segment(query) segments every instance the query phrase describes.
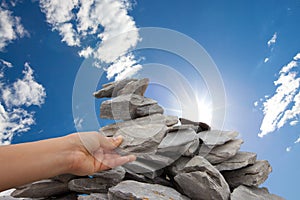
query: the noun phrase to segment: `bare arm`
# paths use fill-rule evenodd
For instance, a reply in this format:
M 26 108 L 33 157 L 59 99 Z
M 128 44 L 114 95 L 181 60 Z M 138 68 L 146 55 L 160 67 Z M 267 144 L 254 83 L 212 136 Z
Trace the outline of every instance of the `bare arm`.
M 52 177 L 60 174 L 69 173 L 79 175 L 88 175 L 98 171 L 105 170 L 135 160 L 135 156 L 120 156 L 112 151 L 113 149 L 120 145 L 122 141 L 122 138 L 107 138 L 96 132 L 82 132 L 84 133 L 71 134 L 67 136 L 28 143 L 5 146 L 0 146 L 0 191 L 1 191 L 35 181 Z

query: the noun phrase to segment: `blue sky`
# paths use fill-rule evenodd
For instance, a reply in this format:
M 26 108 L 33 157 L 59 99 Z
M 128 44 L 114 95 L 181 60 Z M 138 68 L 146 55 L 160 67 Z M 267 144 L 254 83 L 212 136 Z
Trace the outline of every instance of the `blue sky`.
M 204 48 L 214 62 L 221 75 L 227 99 L 224 109 L 226 113 L 224 127 L 213 127 L 239 131 L 244 142 L 241 150 L 257 152 L 259 159 L 268 159 L 273 167 L 273 171 L 265 184 L 271 191 L 288 199 L 297 199 L 298 181 L 300 177 L 299 169 L 300 137 L 298 120 L 300 111 L 299 79 L 300 45 L 299 30 L 300 0 L 230 1 L 182 1 L 178 0 L 154 1 L 84 1 L 27 1 L 2 1 L 0 13 L 0 138 L 2 143 L 18 143 L 60 136 L 76 131 L 74 121 L 81 130 L 94 129 L 90 126 L 84 126 L 88 119 L 73 117 L 72 96 L 77 73 L 87 60 L 92 59 L 91 71 L 103 76 L 99 80 L 98 87 L 109 80 L 121 79 L 131 75 L 140 76 L 148 63 L 159 63 L 183 74 L 202 103 L 200 119 L 205 121 L 215 107 L 210 103 L 212 91 L 207 91 L 204 80 L 198 80 L 193 71 L 191 64 L 171 52 L 152 49 L 144 49 L 131 52 L 141 40 L 146 40 L 138 29 L 145 27 L 159 27 L 177 31 L 194 40 Z M 154 84 L 148 88 L 147 95 L 158 100 L 172 114 L 172 109 L 178 109 L 179 104 L 171 92 L 181 94 L 179 87 L 170 92 Z M 97 115 L 100 103 L 85 94 L 82 99 L 90 99 Z M 111 121 L 99 120 L 101 127 Z M 172 84 L 172 78 L 166 73 L 168 83 Z M 90 79 L 86 77 L 85 84 L 89 83 Z M 120 33 L 130 31 L 126 36 Z M 175 47 L 179 41 L 174 41 Z

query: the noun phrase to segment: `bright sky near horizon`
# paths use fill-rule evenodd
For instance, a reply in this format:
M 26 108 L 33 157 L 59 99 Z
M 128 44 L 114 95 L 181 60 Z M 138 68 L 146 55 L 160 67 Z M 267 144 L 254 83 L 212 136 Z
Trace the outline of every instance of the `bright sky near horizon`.
M 85 123 L 83 118 L 72 118 L 72 91 L 77 72 L 86 58 L 94 58 L 91 68 L 105 69 L 105 76 L 100 83 L 121 79 L 139 74 L 147 63 L 159 63 L 170 66 L 177 70 L 188 68 L 188 63 L 165 52 L 153 51 L 131 52 L 143 38 L 138 28 L 147 27 L 161 27 L 177 31 L 191 38 L 203 46 L 216 64 L 223 80 L 227 99 L 224 129 L 238 130 L 245 142 L 241 150 L 257 152 L 259 159 L 269 160 L 273 168 L 273 172 L 265 184 L 272 192 L 288 199 L 298 199 L 298 194 L 300 139 L 299 125 L 300 103 L 300 39 L 299 34 L 300 0 L 265 0 L 241 1 L 237 0 L 223 1 L 194 0 L 190 1 L 176 0 L 157 1 L 103 0 L 34 0 L 30 1 L 14 0 L 1 0 L 0 9 L 0 144 L 18 143 L 60 136 L 76 131 L 75 126 L 80 127 Z M 212 106 L 206 98 L 208 94 L 200 88 L 193 87 L 198 100 L 202 102 L 198 109 L 204 121 L 212 117 L 210 113 L 204 114 L 202 109 Z M 154 93 L 161 90 L 152 84 L 146 93 L 163 104 L 168 93 L 163 90 L 158 94 Z M 191 83 L 195 81 L 193 71 L 188 71 Z M 95 108 L 99 106 L 101 102 L 96 102 Z M 209 108 L 203 111 L 209 112 Z

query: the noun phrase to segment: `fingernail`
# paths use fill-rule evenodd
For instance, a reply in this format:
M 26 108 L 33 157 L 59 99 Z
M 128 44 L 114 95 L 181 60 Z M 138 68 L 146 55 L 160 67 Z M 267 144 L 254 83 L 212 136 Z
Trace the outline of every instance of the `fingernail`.
M 114 141 L 118 141 L 122 139 L 123 138 L 120 134 L 119 136 L 113 138 Z
M 136 156 L 132 155 L 129 155 L 128 157 L 128 161 L 131 162 L 136 160 Z

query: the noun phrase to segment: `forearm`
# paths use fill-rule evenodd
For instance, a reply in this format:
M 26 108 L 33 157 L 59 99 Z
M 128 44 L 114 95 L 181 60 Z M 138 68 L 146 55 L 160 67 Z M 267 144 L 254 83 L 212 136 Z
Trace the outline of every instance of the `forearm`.
M 55 176 L 59 174 L 68 173 L 72 166 L 72 155 L 74 152 L 70 136 L 65 136 L 67 137 L 63 137 L 35 142 L 20 144 L 5 146 L 0 146 L 0 191 L 25 184 L 31 182 Z

